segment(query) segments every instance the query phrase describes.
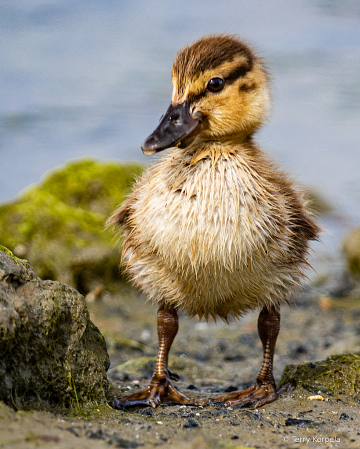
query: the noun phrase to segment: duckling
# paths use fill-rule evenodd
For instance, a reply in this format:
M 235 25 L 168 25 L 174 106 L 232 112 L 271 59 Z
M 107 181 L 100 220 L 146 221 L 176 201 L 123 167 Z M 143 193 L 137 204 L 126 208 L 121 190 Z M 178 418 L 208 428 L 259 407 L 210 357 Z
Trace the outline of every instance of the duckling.
M 276 399 L 277 395 L 273 372 L 273 361 L 275 346 L 280 327 L 280 304 L 288 302 L 295 293 L 307 262 L 310 240 L 318 239 L 319 229 L 307 209 L 301 193 L 285 173 L 269 160 L 254 140 L 254 134 L 268 116 L 270 102 L 268 73 L 261 58 L 246 44 L 233 35 L 209 35 L 178 51 L 172 69 L 173 88 L 171 104 L 155 130 L 143 143 L 142 150 L 145 155 L 152 155 L 169 148 L 157 164 L 147 169 L 136 183 L 125 201 L 114 213 L 108 222 L 121 226 L 124 234 L 122 261 L 134 284 L 142 290 L 149 299 L 158 304 L 157 324 L 159 347 L 155 370 L 148 387 L 137 393 L 115 399 L 112 407 L 119 409 L 135 406 L 156 406 L 161 403 L 197 404 L 176 390 L 171 381 L 179 378 L 168 369 L 168 353 L 178 330 L 178 311 L 183 311 L 191 317 L 239 318 L 250 310 L 259 309 L 258 330 L 263 347 L 263 361 L 257 378 L 251 388 L 222 395 L 214 399 L 224 402 L 227 407 L 237 405 L 259 407 Z

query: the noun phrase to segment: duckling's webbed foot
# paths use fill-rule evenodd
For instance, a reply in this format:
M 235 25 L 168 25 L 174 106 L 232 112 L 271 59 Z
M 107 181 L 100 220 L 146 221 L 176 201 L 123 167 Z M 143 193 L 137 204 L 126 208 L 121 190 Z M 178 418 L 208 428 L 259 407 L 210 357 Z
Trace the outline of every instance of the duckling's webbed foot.
M 161 306 L 158 311 L 157 328 L 158 328 L 159 348 L 157 361 L 154 373 L 148 387 L 132 395 L 116 398 L 112 404 L 115 409 L 121 409 L 139 406 L 149 407 L 147 406 L 155 407 L 161 403 L 168 402 L 178 404 L 186 403 L 196 405 L 195 401 L 189 399 L 176 390 L 172 384 L 170 379 L 179 380 L 179 376 L 168 368 L 168 356 L 171 345 L 178 331 L 178 315 L 176 309 L 167 309 Z
M 148 387 L 135 394 L 127 396 L 116 398 L 112 404 L 115 409 L 120 409 L 135 407 L 146 407 L 150 406 L 154 408 L 161 403 L 167 402 L 169 403 L 180 404 L 184 403 L 196 405 L 195 402 L 189 399 L 175 389 L 168 377 L 160 378 L 154 375 Z
M 212 400 L 219 400 L 225 403 L 227 407 L 239 405 L 245 407 L 252 407 L 256 408 L 276 400 L 278 396 L 276 390 L 276 386 L 273 375 L 273 360 L 276 342 L 280 327 L 280 312 L 273 306 L 269 307 L 264 307 L 260 313 L 258 321 L 258 331 L 263 347 L 263 360 L 261 368 L 255 383 L 250 387 L 244 390 L 237 391 L 222 395 L 215 398 Z
M 212 401 L 223 401 L 226 407 L 240 406 L 244 407 L 257 408 L 267 403 L 272 402 L 277 399 L 278 395 L 277 395 L 275 382 L 271 383 L 262 384 L 256 381 L 252 386 L 244 390 L 241 390 L 219 396 L 209 401 L 210 405 Z

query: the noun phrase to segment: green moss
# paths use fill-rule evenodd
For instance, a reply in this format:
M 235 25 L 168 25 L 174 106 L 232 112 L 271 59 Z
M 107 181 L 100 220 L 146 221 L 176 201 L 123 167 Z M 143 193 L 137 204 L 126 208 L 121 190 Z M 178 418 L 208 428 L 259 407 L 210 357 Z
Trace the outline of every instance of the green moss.
M 115 419 L 118 421 L 122 414 L 125 418 L 127 416 L 127 412 L 124 412 L 113 409 L 112 407 L 105 402 L 89 402 L 86 404 L 80 404 L 80 406 L 67 409 L 66 412 L 66 416 L 69 418 L 80 417 L 87 420 L 91 421 L 96 420 Z
M 124 200 L 127 191 L 131 186 L 135 177 L 140 175 L 142 171 L 142 166 L 134 163 L 121 164 L 113 162 L 108 163 L 91 160 L 83 160 L 68 164 L 64 169 L 53 172 L 49 177 L 45 179 L 41 187 L 43 191 L 54 196 L 71 207 L 80 208 L 106 216 L 113 211 L 116 206 Z
M 335 355 L 328 358 L 324 361 L 313 363 L 304 363 L 300 365 L 287 365 L 284 370 L 279 386 L 286 390 L 297 388 L 302 388 L 316 394 L 319 390 L 323 393 L 335 396 L 342 394 L 353 396 L 357 396 L 360 392 L 360 355 L 356 354 L 343 354 L 341 355 Z
M 51 173 L 40 183 L 27 189 L 17 200 L 0 206 L 0 227 L 1 243 L 12 250 L 16 255 L 20 245 L 22 252 L 21 256 L 25 255 L 39 276 L 44 279 L 58 280 L 74 286 L 84 293 L 90 290 L 98 277 L 108 282 L 118 277 L 119 250 L 112 232 L 103 228 L 108 217 L 124 199 L 135 178 L 141 174 L 143 168 L 138 164 L 131 163 L 123 164 L 90 160 L 75 161 Z M 97 277 L 96 273 L 99 269 L 103 271 Z
M 15 256 L 9 249 L 4 246 L 0 245 L 0 251 L 4 252 L 9 256 L 13 258 L 16 263 L 18 263 L 17 261 L 21 260 L 25 263 L 27 263 L 27 260 L 23 259 L 21 259 Z
M 0 251 L 5 252 L 8 256 L 13 257 L 14 257 L 13 253 L 7 248 L 1 245 L 0 246 Z

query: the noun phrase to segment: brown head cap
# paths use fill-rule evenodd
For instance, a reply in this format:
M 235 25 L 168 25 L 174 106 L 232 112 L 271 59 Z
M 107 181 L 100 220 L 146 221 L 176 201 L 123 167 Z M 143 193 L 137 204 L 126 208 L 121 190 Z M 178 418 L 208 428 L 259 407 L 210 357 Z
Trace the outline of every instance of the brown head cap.
M 191 45 L 179 50 L 173 64 L 172 71 L 172 78 L 176 78 L 178 85 L 177 87 L 179 92 L 185 88 L 185 83 L 191 80 L 198 78 L 200 74 L 208 70 L 212 70 L 226 62 L 230 62 L 236 58 L 243 56 L 246 62 L 243 66 L 243 74 L 252 69 L 255 57 L 249 47 L 233 35 L 211 35 L 200 39 Z

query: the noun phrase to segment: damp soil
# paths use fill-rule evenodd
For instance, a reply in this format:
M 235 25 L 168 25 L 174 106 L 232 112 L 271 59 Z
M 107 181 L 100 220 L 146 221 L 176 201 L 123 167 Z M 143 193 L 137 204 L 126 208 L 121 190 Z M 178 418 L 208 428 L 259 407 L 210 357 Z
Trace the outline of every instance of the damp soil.
M 0 446 L 17 449 L 33 447 L 62 448 L 106 448 L 110 447 L 131 448 L 153 447 L 170 448 L 297 448 L 307 447 L 318 448 L 335 447 L 360 448 L 360 397 L 339 389 L 335 392 L 302 388 L 291 391 L 285 388 L 280 390 L 279 399 L 258 409 L 226 408 L 220 403 L 202 407 L 192 406 L 160 406 L 156 409 L 142 408 L 125 411 L 117 411 L 106 405 L 90 410 L 74 410 L 59 413 L 15 411 L 6 405 L 0 405 Z M 248 387 L 254 380 L 261 365 L 262 349 L 257 333 L 257 312 L 251 312 L 238 321 L 223 322 L 201 321 L 180 315 L 180 329 L 172 347 L 170 365 L 182 378 L 175 386 L 190 398 L 201 400 L 215 397 L 220 393 Z M 274 374 L 278 386 L 286 364 L 315 363 L 334 354 L 355 353 L 360 351 L 360 293 L 357 287 L 346 288 L 346 280 L 339 274 L 338 278 L 325 276 L 303 290 L 291 307 L 283 306 L 281 312 L 281 328 L 274 361 Z M 135 392 L 148 385 L 157 350 L 156 307 L 145 302 L 144 298 L 125 284 L 118 284 L 109 291 L 98 289 L 101 294 L 88 295 L 88 305 L 91 319 L 101 330 L 107 341 L 111 364 L 108 375 L 111 386 L 108 399 L 110 403 L 113 398 Z M 315 395 L 319 399 L 308 399 Z

